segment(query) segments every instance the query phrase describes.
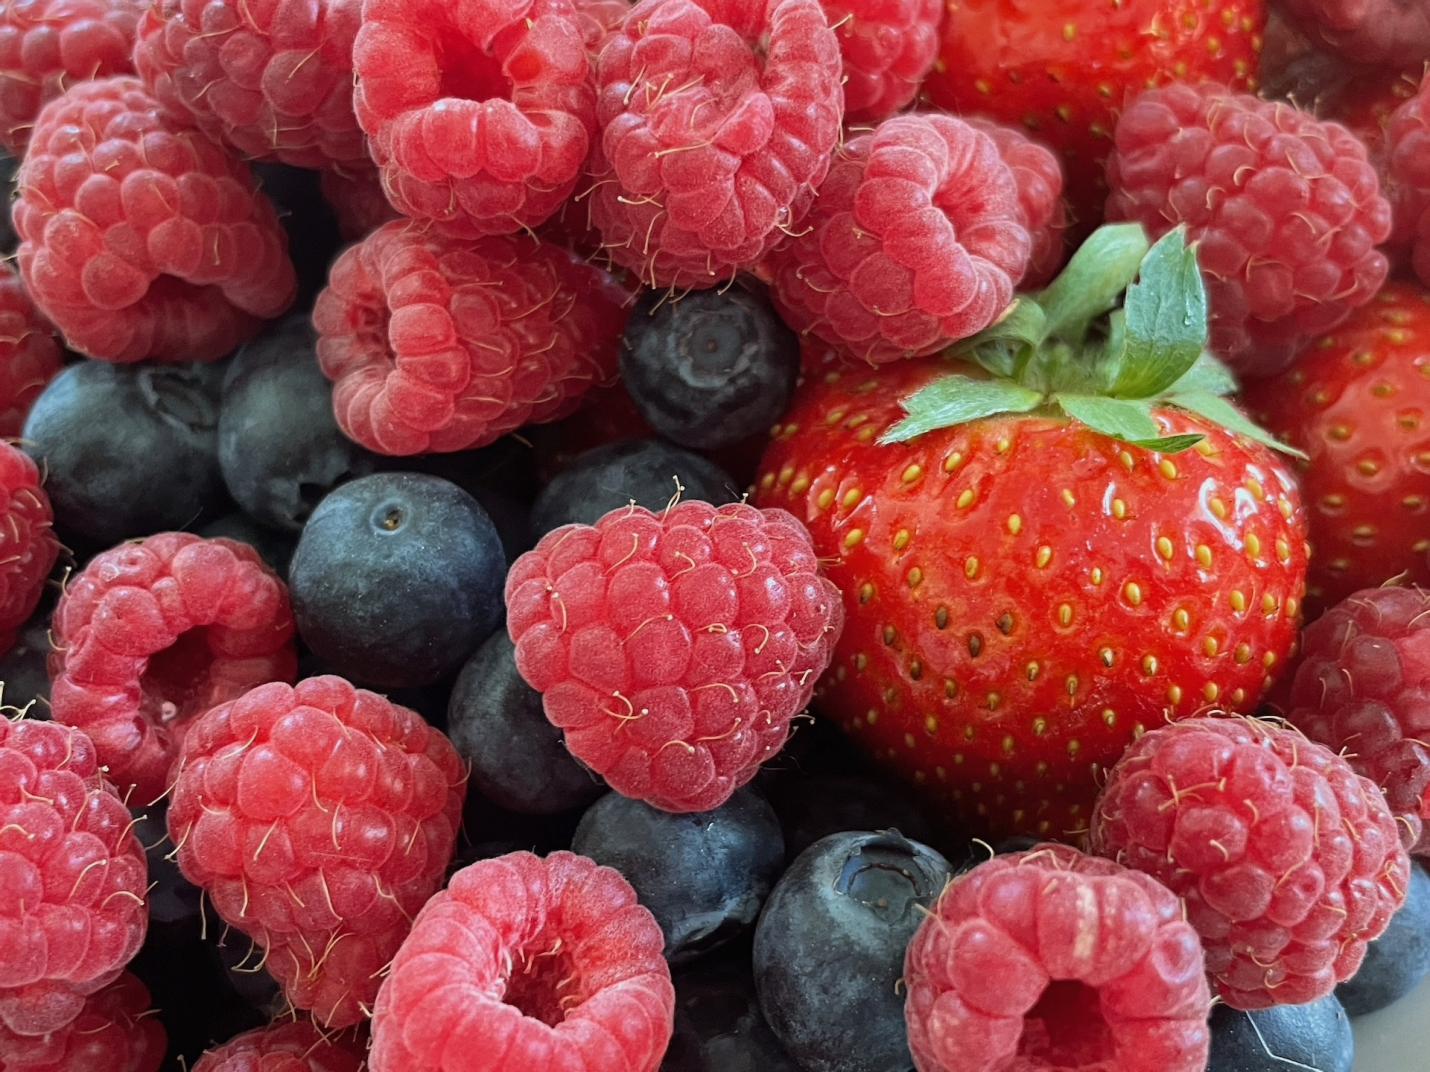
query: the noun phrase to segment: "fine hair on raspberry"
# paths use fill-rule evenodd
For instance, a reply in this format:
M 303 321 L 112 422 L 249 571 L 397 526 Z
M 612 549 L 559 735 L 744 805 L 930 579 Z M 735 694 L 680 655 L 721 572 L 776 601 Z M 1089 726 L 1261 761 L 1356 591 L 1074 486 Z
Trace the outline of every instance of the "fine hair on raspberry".
M 360 1048 L 343 1034 L 325 1035 L 305 1018 L 288 1022 L 281 1021 L 246 1032 L 206 1051 L 193 1068 L 193 1072 L 360 1072 L 363 1062 Z
M 42 485 L 41 472 L 33 460 L 14 446 L 0 441 L 0 656 L 13 647 L 18 632 L 38 606 L 59 554 L 60 544 L 53 530 L 53 510 Z
M 87 997 L 77 1016 L 61 1028 L 39 1035 L 19 1035 L 0 1023 L 0 1067 L 9 1072 L 158 1072 L 166 1057 L 168 1039 L 163 1025 L 151 1005 L 150 993 L 139 978 L 126 971 L 113 982 Z

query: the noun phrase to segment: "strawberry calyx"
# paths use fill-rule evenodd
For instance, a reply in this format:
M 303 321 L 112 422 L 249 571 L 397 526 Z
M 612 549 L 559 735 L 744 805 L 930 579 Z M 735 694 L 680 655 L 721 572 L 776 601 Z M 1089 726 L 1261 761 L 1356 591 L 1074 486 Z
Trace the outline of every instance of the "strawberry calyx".
M 925 433 L 1000 414 L 1059 413 L 1104 435 L 1144 449 L 1172 455 L 1191 448 L 1205 437 L 1196 434 L 1164 435 L 1153 410 L 1175 406 L 1222 428 L 1291 455 L 1305 456 L 1271 436 L 1226 399 L 1239 388 L 1231 371 L 1208 350 L 1208 303 L 1195 245 L 1187 243 L 1185 228 L 1176 228 L 1152 244 L 1139 223 L 1103 225 L 1078 249 L 1061 275 L 1040 292 L 1019 296 L 997 323 L 947 351 L 948 358 L 972 366 L 971 374 L 949 373 L 900 402 L 907 416 L 882 435 L 880 443 L 905 442 Z

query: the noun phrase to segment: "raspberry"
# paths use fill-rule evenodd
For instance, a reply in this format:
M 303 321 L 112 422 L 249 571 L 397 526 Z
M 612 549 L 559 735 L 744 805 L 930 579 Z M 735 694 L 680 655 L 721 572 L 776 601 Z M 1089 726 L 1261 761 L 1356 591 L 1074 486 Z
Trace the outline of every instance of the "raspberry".
M 42 1036 L 59 1031 L 80 1016 L 90 996 L 112 983 L 143 943 L 148 921 L 146 904 L 147 864 L 143 849 L 133 834 L 130 812 L 103 774 L 96 748 L 84 734 L 53 722 L 0 719 L 0 888 L 6 892 L 0 903 L 0 1029 L 15 1035 Z
M 63 93 L 68 83 L 132 73 L 131 57 L 137 24 L 146 0 L 9 0 L 0 7 L 0 147 L 18 156 L 25 151 L 33 125 L 43 106 Z
M 912 939 L 905 960 L 906 1014 L 911 1049 L 919 1072 L 996 1069 L 1024 1072 L 1046 1069 L 1131 1072 L 1202 1072 L 1208 1059 L 1210 998 L 1196 932 L 1183 920 L 1181 904 L 1174 895 L 1149 877 L 1061 845 L 1044 844 L 1025 852 L 997 856 L 955 880 Z
M 7 1072 L 158 1072 L 166 1053 L 167 1041 L 164 1027 L 152 1013 L 150 994 L 139 979 L 125 971 L 110 985 L 86 998 L 76 1018 L 59 1029 L 37 1036 L 16 1035 L 0 1023 L 0 1068 Z
M 842 123 L 842 65 L 838 41 L 817 0 L 641 0 L 607 39 L 598 63 L 597 112 L 602 130 L 592 156 L 592 216 L 614 261 L 654 286 L 712 287 L 759 263 L 774 245 L 799 225 L 828 169 Z
M 1012 172 L 1017 188 L 1023 223 L 1029 234 L 1031 247 L 1028 269 L 1021 282 L 1023 289 L 1032 289 L 1049 283 L 1063 266 L 1065 237 L 1069 224 L 1067 209 L 1063 197 L 1064 179 L 1062 166 L 1056 154 L 1042 144 L 1030 138 L 1019 128 L 1004 125 L 983 117 L 966 115 L 964 122 L 992 138 L 1004 162 Z
M 308 1021 L 275 1024 L 245 1033 L 205 1053 L 194 1068 L 194 1072 L 359 1072 L 362 1066 L 362 1055 L 351 1043 L 323 1035 Z
M 264 963 L 295 1007 L 311 1011 L 324 1027 L 346 1027 L 367 1018 L 384 968 L 406 936 L 414 915 L 439 887 L 453 854 L 465 787 L 465 771 L 450 741 L 413 712 L 335 676 L 308 678 L 294 687 L 275 681 L 211 710 L 188 732 L 174 782 L 168 825 L 183 875 L 205 891 L 222 920 L 249 935 L 264 951 Z
M 1007 308 L 1028 265 L 1031 246 L 1017 180 L 992 138 L 953 116 L 915 114 L 894 117 L 843 145 L 800 232 L 770 257 L 773 296 L 787 323 L 875 364 L 931 353 L 986 327 Z
M 19 630 L 35 611 L 59 552 L 59 543 L 52 530 L 53 514 L 36 463 L 15 447 L 0 441 L 0 655 L 12 648 Z
M 1430 56 L 1430 11 L 1421 0 L 1284 0 L 1285 13 L 1298 27 L 1318 44 L 1325 45 L 1349 59 L 1366 64 L 1420 64 Z
M 378 994 L 369 1062 L 372 1072 L 475 1072 L 479 1069 L 585 1069 L 594 1072 L 656 1072 L 673 1031 L 674 994 L 660 927 L 619 872 L 563 850 L 543 859 L 521 851 L 465 867 L 423 908 Z
M 1246 1010 L 1315 1001 L 1332 993 L 1336 983 L 1352 977 L 1363 959 L 1367 942 L 1379 936 L 1406 895 L 1410 865 L 1391 814 L 1375 784 L 1357 775 L 1346 760 L 1292 730 L 1250 719 L 1196 718 L 1155 728 L 1135 742 L 1112 769 L 1094 811 L 1090 840 L 1092 850 L 1157 878 L 1185 900 L 1188 920 L 1202 937 L 1208 972 L 1221 998 L 1232 1007 Z
M 0 263 L 0 438 L 19 437 L 26 416 L 35 399 L 62 367 L 62 352 L 55 340 L 51 328 L 38 313 L 13 269 Z
M 134 785 L 141 800 L 155 800 L 165 789 L 169 773 L 193 720 L 213 706 L 232 699 L 258 683 L 291 679 L 296 671 L 293 620 L 285 586 L 249 545 L 225 539 L 204 539 L 188 533 L 162 533 L 103 552 L 69 581 L 54 614 L 51 703 L 54 719 L 88 732 L 114 783 L 123 788 Z
M 1306 341 L 1337 326 L 1354 308 L 1369 302 L 1388 274 L 1387 259 L 1375 247 L 1390 235 L 1391 213 L 1363 144 L 1341 125 L 1322 121 L 1284 102 L 1265 102 L 1218 87 L 1177 84 L 1144 92 L 1128 106 L 1117 125 L 1109 171 L 1108 218 L 1141 222 L 1155 238 L 1181 224 L 1199 244 L 1199 262 L 1207 281 L 1213 349 L 1246 375 L 1270 375 L 1288 366 Z
M 1430 592 L 1420 589 L 1381 588 L 1356 593 L 1317 620 L 1303 633 L 1303 659 L 1294 678 L 1288 718 L 1310 737 L 1345 756 L 1355 770 L 1380 786 L 1395 817 L 1404 827 L 1411 852 L 1430 857 L 1430 671 Z
M 551 216 L 572 193 L 595 134 L 595 102 L 585 36 L 591 29 L 568 0 L 465 0 L 457 5 L 440 0 L 366 0 L 353 56 L 358 83 L 353 102 L 392 203 L 404 214 L 432 222 L 440 232 L 464 238 L 513 233 L 533 227 Z
M 384 224 L 400 217 L 387 198 L 377 172 L 359 168 L 351 172 L 325 171 L 320 176 L 320 191 L 333 209 L 337 219 L 341 236 L 346 242 L 359 241 Z
M 361 16 L 362 0 L 309 0 L 301 5 L 274 0 L 153 0 L 140 24 L 134 54 L 135 68 L 149 91 L 175 120 L 196 124 L 203 132 L 252 159 L 269 159 L 306 168 L 369 164 L 366 142 L 353 113 L 352 49 Z
M 707 811 L 721 805 L 784 745 L 792 717 L 808 704 L 816 679 L 826 668 L 843 622 L 842 604 L 833 585 L 820 575 L 807 531 L 786 511 L 689 501 L 657 514 L 635 505 L 610 512 L 593 526 L 569 525 L 551 532 L 513 565 L 506 582 L 506 603 L 518 670 L 542 694 L 546 716 L 564 732 L 568 750 L 622 794 L 673 812 Z
M 1430 77 L 1421 81 L 1417 93 L 1397 107 L 1391 116 L 1387 129 L 1386 168 L 1389 187 L 1394 205 L 1394 245 L 1408 251 L 1416 276 L 1430 287 Z
M 848 122 L 878 122 L 900 111 L 914 99 L 923 80 L 933 66 L 940 43 L 939 32 L 943 11 L 941 0 L 821 0 L 828 19 L 838 36 L 845 71 L 845 109 Z
M 403 221 L 387 224 L 339 257 L 313 311 L 322 370 L 335 384 L 333 402 L 339 425 L 350 438 L 373 451 L 393 455 L 457 451 L 484 445 L 525 424 L 548 422 L 573 412 L 586 390 L 615 376 L 625 294 L 608 275 L 565 251 L 527 236 L 493 236 L 474 242 L 443 237 L 420 225 Z

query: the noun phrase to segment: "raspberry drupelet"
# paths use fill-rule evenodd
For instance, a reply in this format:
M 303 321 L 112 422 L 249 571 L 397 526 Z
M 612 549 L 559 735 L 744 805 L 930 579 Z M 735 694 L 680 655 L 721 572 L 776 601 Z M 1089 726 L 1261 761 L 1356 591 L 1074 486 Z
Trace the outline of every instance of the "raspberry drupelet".
M 271 0 L 154 0 L 145 11 L 134 52 L 135 70 L 153 95 L 175 119 L 194 125 L 247 158 L 274 160 L 299 167 L 366 166 L 369 160 L 365 139 L 353 113 L 352 48 L 361 17 L 362 0 L 314 0 L 300 4 Z
M 7 1072 L 158 1072 L 166 1054 L 168 1036 L 151 1006 L 150 994 L 138 977 L 126 972 L 109 985 L 88 997 L 76 1018 L 58 1030 L 36 1036 L 17 1035 L 0 1023 L 0 1068 Z
M 1028 290 L 1040 287 L 1051 281 L 1063 266 L 1066 256 L 1065 241 L 1069 223 L 1067 208 L 1063 197 L 1064 183 L 1063 165 L 1056 153 L 1015 126 L 1005 125 L 980 116 L 968 116 L 963 119 L 970 126 L 986 134 L 994 141 L 1004 162 L 1012 172 L 1018 192 L 1018 200 L 1031 245 L 1028 268 L 1021 282 L 1021 289 Z
M 1376 247 L 1390 235 L 1391 212 L 1363 143 L 1338 123 L 1323 122 L 1285 102 L 1262 100 L 1213 85 L 1174 85 L 1145 92 L 1130 103 L 1117 124 L 1109 166 L 1108 219 L 1140 222 L 1154 238 L 1182 224 L 1199 246 L 1199 263 L 1207 282 L 1212 348 L 1242 374 L 1268 377 L 1289 365 L 1306 341 L 1337 326 L 1355 308 L 1369 301 L 1387 277 L 1388 259 Z
M 619 872 L 563 850 L 542 859 L 524 851 L 478 862 L 456 873 L 448 887 L 424 906 L 378 994 L 369 1062 L 372 1072 L 476 1072 L 480 1069 L 573 1069 L 656 1072 L 673 1031 L 674 994 L 660 927 Z
M 37 307 L 62 333 L 73 348 L 100 360 L 192 362 L 219 360 L 289 306 L 297 289 L 284 231 L 249 169 L 199 132 L 163 117 L 157 103 L 135 78 L 119 77 L 76 85 L 42 110 L 18 175 L 14 222 L 21 240 L 18 256 L 21 275 Z
M 135 801 L 145 804 L 164 793 L 172 765 L 195 718 L 263 682 L 292 680 L 296 670 L 293 618 L 285 585 L 249 545 L 225 539 L 204 539 L 188 533 L 162 533 L 103 552 L 69 580 L 53 617 L 52 632 L 56 651 L 50 658 L 52 717 L 88 733 L 113 781 L 123 790 L 133 785 Z
M 313 319 L 319 333 L 318 354 L 323 371 L 334 383 L 333 406 L 343 433 L 370 450 L 394 456 L 457 451 L 484 445 L 523 425 L 553 421 L 574 411 L 587 389 L 615 378 L 627 294 L 609 275 L 565 250 L 529 236 L 494 236 L 476 241 L 447 238 L 411 221 L 393 221 L 343 253 L 331 269 L 328 288 L 318 296 Z
M 1376 65 L 1421 65 L 1430 54 L 1430 9 L 1420 0 L 1283 0 L 1286 14 L 1302 32 L 1318 45 L 1326 47 L 1357 63 Z
M 52 529 L 53 516 L 50 502 L 41 484 L 40 472 L 33 460 L 11 444 L 0 442 L 0 656 L 12 647 L 19 630 L 35 611 L 59 553 L 59 542 Z
M 220 917 L 263 949 L 262 962 L 296 1008 L 308 1010 L 323 1027 L 344 1028 L 368 1018 L 385 967 L 399 947 L 420 907 L 438 890 L 453 854 L 465 789 L 464 766 L 447 738 L 411 711 L 335 676 L 309 678 L 294 686 L 267 683 L 209 711 L 187 734 L 174 780 L 168 825 L 183 875 L 203 889 Z
M 0 437 L 18 437 L 30 407 L 48 382 L 60 371 L 63 362 L 62 353 L 50 326 L 39 314 L 11 266 L 0 263 Z
M 905 959 L 906 1016 L 914 1062 L 919 1072 L 968 1072 L 999 1069 L 1033 1072 L 1046 1069 L 1131 1072 L 1203 1072 L 1208 1058 L 1210 997 L 1198 935 L 1185 921 L 1177 897 L 1150 877 L 1062 845 L 1042 844 L 1029 851 L 997 856 L 954 880 L 912 940 Z
M 822 0 L 822 5 L 838 37 L 844 64 L 846 120 L 852 124 L 882 121 L 905 107 L 914 99 L 925 76 L 933 66 L 939 49 L 939 31 L 944 9 L 940 0 Z
M 854 137 L 841 148 L 801 230 L 769 257 L 773 298 L 789 326 L 840 347 L 852 356 L 875 364 L 928 354 L 983 330 L 1007 309 L 1030 261 L 1031 241 L 1018 183 L 993 138 L 952 116 L 910 114 L 887 119 L 872 132 Z
M 11 1034 L 33 1038 L 61 1031 L 83 1014 L 88 1000 L 115 981 L 143 943 L 149 919 L 145 900 L 148 868 L 143 848 L 135 836 L 130 812 L 103 774 L 99 753 L 84 733 L 52 722 L 0 719 L 0 886 L 6 893 L 0 904 L 0 1048 Z
M 792 718 L 808 704 L 816 680 L 826 667 L 844 621 L 839 592 L 822 576 L 806 530 L 786 511 L 689 501 L 656 513 L 634 505 L 610 512 L 593 526 L 570 525 L 554 530 L 514 564 L 506 582 L 508 625 L 521 675 L 542 694 L 546 717 L 564 732 L 568 750 L 621 793 L 672 812 L 706 811 L 721 805 L 786 743 Z
M 354 98 L 357 119 L 368 136 L 389 198 L 399 210 L 447 234 L 464 238 L 513 233 L 534 227 L 552 215 L 572 194 L 596 132 L 595 98 L 586 38 L 591 29 L 568 0 L 366 0 L 352 58 L 358 83 Z
M 830 164 L 843 119 L 842 64 L 838 41 L 818 0 L 641 0 L 606 39 L 597 68 L 597 112 L 602 132 L 590 160 L 592 216 L 611 258 L 653 287 L 714 287 L 757 265 L 775 244 L 798 229 Z
M 1208 973 L 1220 998 L 1234 1008 L 1247 1010 L 1308 1003 L 1325 997 L 1359 968 L 1368 943 L 1381 934 L 1407 894 L 1410 864 L 1395 821 L 1378 787 L 1354 771 L 1347 760 L 1289 728 L 1243 718 L 1197 718 L 1156 728 L 1135 741 L 1112 770 L 1095 807 L 1090 836 L 1091 850 L 1158 879 L 1185 901 L 1187 918 L 1202 938 Z
M 274 1024 L 247 1032 L 206 1052 L 194 1067 L 193 1072 L 359 1072 L 363 1065 L 361 1052 L 355 1045 L 342 1038 L 325 1036 L 306 1020 Z

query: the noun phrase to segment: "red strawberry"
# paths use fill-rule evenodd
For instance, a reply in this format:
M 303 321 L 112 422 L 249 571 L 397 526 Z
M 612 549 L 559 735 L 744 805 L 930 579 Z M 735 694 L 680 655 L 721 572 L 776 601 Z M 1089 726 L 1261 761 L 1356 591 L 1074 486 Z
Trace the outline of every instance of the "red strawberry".
M 1379 586 L 1395 576 L 1425 587 L 1430 581 L 1430 397 L 1430 292 L 1415 284 L 1391 283 L 1336 331 L 1313 344 L 1288 375 L 1259 383 L 1247 396 L 1248 405 L 1271 431 L 1310 454 L 1301 472 L 1301 490 L 1310 509 L 1310 539 L 1314 552 L 1308 577 L 1308 599 L 1312 613 L 1336 603 L 1356 591 Z
M 845 602 L 848 621 L 817 706 L 875 755 L 983 831 L 1063 836 L 1086 826 L 1099 776 L 1144 729 L 1213 708 L 1249 712 L 1289 658 L 1297 631 L 1306 564 L 1305 518 L 1293 481 L 1258 429 L 1216 394 L 1232 387 L 1226 371 L 1204 355 L 1205 296 L 1192 254 L 1175 231 L 1149 253 L 1124 308 L 1103 319 L 1147 246 L 1139 228 L 1099 230 L 1054 284 L 974 342 L 971 354 L 991 375 L 957 375 L 941 360 L 907 361 L 876 371 L 833 371 L 804 386 L 764 459 L 756 493 L 761 505 L 785 507 L 804 520 Z
M 1083 234 L 1099 221 L 1106 192 L 1102 167 L 1111 149 L 1111 134 L 1122 104 L 1145 88 L 1173 81 L 1215 81 L 1240 90 L 1255 89 L 1266 11 L 1261 0 L 963 0 L 948 4 L 940 56 L 924 87 L 929 98 L 941 107 L 1025 125 L 1063 157 L 1069 199 Z

